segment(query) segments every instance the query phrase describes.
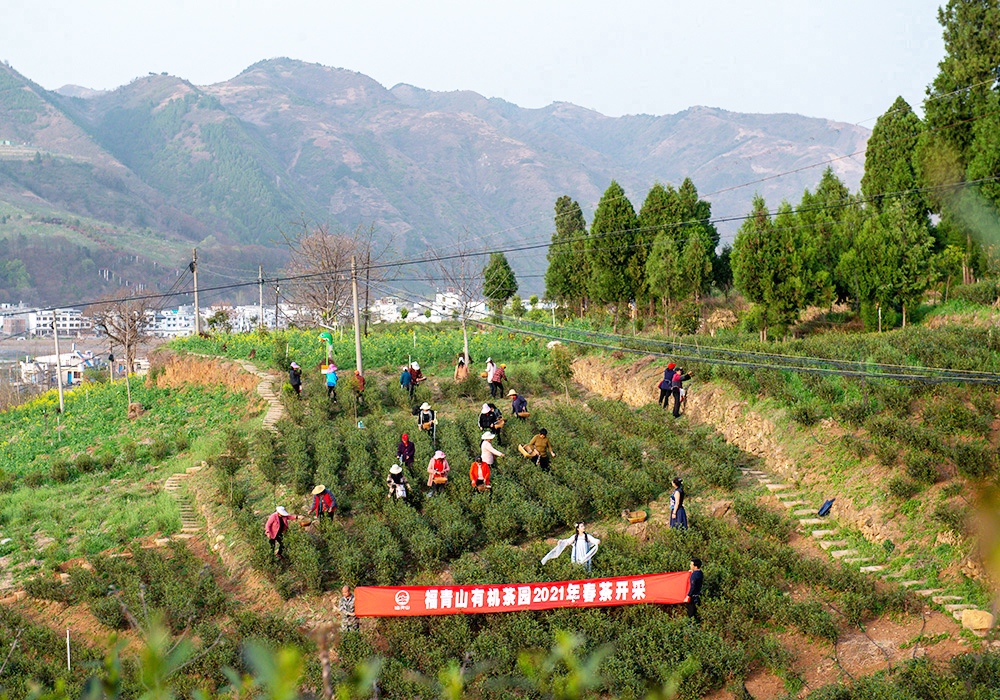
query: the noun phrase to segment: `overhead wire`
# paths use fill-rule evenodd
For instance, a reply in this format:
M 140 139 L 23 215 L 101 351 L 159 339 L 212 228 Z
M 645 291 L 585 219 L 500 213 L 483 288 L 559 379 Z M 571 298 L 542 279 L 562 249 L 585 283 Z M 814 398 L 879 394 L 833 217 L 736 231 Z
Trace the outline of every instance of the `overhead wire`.
M 524 319 L 494 314 L 509 323 L 529 325 L 551 331 L 546 333 L 475 319 L 477 323 L 520 334 L 614 351 L 619 351 L 698 363 L 821 375 L 833 375 L 866 379 L 877 378 L 928 384 L 955 382 L 1000 385 L 1000 374 L 967 370 L 861 361 L 857 362 L 828 358 L 807 357 L 783 354 L 772 354 L 721 347 L 699 346 L 694 344 L 629 338 L 625 336 L 606 334 L 563 326 L 553 326 Z M 381 287 L 405 297 L 411 304 L 433 310 L 433 306 L 401 289 L 382 283 Z M 574 334 L 608 342 L 603 343 L 566 336 Z M 630 347 L 630 343 L 641 347 Z

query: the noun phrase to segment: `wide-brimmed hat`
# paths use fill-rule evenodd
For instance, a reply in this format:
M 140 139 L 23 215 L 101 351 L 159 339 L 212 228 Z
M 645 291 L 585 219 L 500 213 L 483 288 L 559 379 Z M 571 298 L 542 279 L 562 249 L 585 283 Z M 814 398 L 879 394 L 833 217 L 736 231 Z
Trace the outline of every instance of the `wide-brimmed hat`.
M 278 506 L 275 511 L 280 515 L 284 516 L 288 516 L 289 514 L 287 510 L 282 506 Z
M 398 465 L 392 465 L 389 471 L 391 475 L 392 474 L 400 474 L 402 471 L 402 467 Z
M 482 414 L 486 414 L 490 412 L 490 407 L 485 402 L 482 406 L 481 411 Z
M 296 362 L 292 362 L 290 365 L 290 367 L 295 369 L 299 369 L 300 367 Z
M 413 362 L 412 364 L 412 368 L 418 370 L 420 369 L 419 365 L 417 362 Z
M 334 372 L 336 372 L 338 369 L 336 365 L 330 365 L 329 370 L 329 371 Z
M 512 389 L 508 392 L 507 396 L 516 396 L 517 394 L 518 393 L 514 390 Z
M 494 439 L 496 437 L 492 432 L 488 431 L 487 431 L 482 434 L 481 439 L 486 441 Z
M 427 410 L 431 408 L 430 404 L 426 402 L 424 402 L 420 407 L 421 410 Z
M 440 450 L 437 450 L 434 455 L 435 460 L 436 459 L 444 459 L 446 456 L 444 452 Z
M 312 491 L 312 495 L 318 495 L 324 492 L 326 489 L 325 485 L 320 484 L 320 485 L 315 486 L 313 490 Z

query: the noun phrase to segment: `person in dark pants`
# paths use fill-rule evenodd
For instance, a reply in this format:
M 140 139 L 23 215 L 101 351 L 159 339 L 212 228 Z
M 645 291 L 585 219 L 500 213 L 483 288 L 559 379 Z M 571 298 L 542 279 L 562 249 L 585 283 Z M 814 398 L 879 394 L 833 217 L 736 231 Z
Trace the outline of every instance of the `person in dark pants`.
M 265 533 L 270 543 L 273 555 L 278 559 L 284 559 L 284 553 L 283 536 L 288 527 L 288 521 L 292 519 L 296 519 L 300 516 L 289 514 L 287 510 L 282 506 L 278 506 L 275 512 L 270 515 L 265 525 Z
M 673 414 L 675 418 L 680 416 L 681 390 L 683 382 L 689 380 L 693 375 L 684 373 L 684 368 L 677 368 L 671 383 L 671 389 L 674 401 Z
M 697 607 L 700 603 L 700 598 L 704 577 L 701 569 L 702 563 L 700 559 L 696 558 L 691 560 L 690 569 L 691 572 L 690 577 L 689 589 L 684 601 L 686 605 L 687 617 L 694 620 L 695 624 L 700 624 L 700 617 L 698 613 Z
M 291 362 L 289 370 L 289 382 L 293 389 L 297 395 L 301 395 L 301 367 L 295 362 Z
M 401 440 L 397 447 L 397 458 L 400 463 L 408 467 L 412 467 L 415 456 L 415 444 L 408 439 L 408 434 L 401 434 Z
M 416 385 L 412 378 L 411 372 L 409 367 L 406 367 L 402 372 L 400 378 L 400 387 L 409 394 L 410 399 L 413 399 Z
M 682 529 L 686 530 L 688 526 L 686 511 L 683 504 L 685 494 L 680 477 L 675 477 L 672 482 L 675 488 L 670 497 L 670 517 L 669 526 L 673 529 Z
M 662 406 L 666 410 L 669 406 L 669 399 L 671 392 L 673 374 L 676 366 L 675 363 L 669 363 L 664 371 L 663 380 L 657 385 L 660 392 L 658 401 L 658 405 Z

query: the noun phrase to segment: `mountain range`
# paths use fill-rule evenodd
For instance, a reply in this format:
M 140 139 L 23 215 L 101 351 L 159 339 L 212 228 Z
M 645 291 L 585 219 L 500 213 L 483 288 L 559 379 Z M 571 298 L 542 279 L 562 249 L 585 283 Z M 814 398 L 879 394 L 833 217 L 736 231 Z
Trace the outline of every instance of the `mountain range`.
M 544 241 L 551 237 L 554 200 L 565 193 L 578 200 L 588 218 L 612 178 L 623 185 L 637 211 L 654 181 L 676 183 L 688 176 L 712 203 L 715 217 L 746 214 L 755 190 L 777 204 L 782 197 L 795 201 L 819 180 L 826 163 L 854 190 L 861 178 L 864 146 L 870 132 L 859 126 L 789 114 L 743 114 L 697 106 L 672 115 L 610 117 L 564 102 L 533 110 L 469 91 L 434 92 L 403 84 L 388 89 L 361 73 L 283 58 L 259 62 L 228 81 L 200 87 L 178 77 L 150 74 L 110 92 L 73 86 L 47 91 L 7 65 L 0 65 L 0 145 L 0 182 L 0 237 L 20 240 L 6 255 L 32 247 L 36 235 L 59 239 L 85 257 L 102 249 L 112 269 L 117 256 L 132 263 L 132 276 L 162 287 L 184 265 L 193 246 L 219 277 L 254 277 L 258 262 L 273 271 L 287 258 L 278 242 L 303 222 L 328 222 L 347 231 L 374 224 L 384 235 L 393 234 L 398 257 L 412 257 L 463 241 L 476 248 Z M 38 283 L 47 270 L 44 251 L 66 246 L 36 246 L 21 281 L 21 297 L 42 294 L 52 303 L 73 301 L 64 285 Z M 525 291 L 542 291 L 543 250 L 509 256 Z M 0 301 L 16 294 L 0 267 Z M 94 293 L 113 283 L 95 275 Z

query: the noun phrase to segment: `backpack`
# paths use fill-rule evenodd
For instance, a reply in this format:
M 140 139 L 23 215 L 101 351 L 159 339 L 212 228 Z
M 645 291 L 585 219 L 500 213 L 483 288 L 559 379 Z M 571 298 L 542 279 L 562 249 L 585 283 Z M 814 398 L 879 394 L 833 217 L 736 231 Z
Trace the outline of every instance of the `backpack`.
M 829 499 L 824 502 L 818 511 L 818 515 L 822 517 L 829 514 L 833 504 L 836 499 Z

